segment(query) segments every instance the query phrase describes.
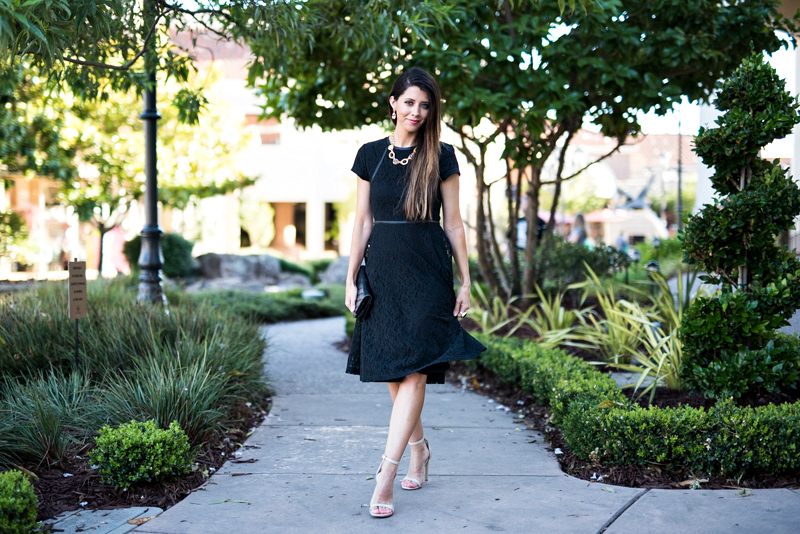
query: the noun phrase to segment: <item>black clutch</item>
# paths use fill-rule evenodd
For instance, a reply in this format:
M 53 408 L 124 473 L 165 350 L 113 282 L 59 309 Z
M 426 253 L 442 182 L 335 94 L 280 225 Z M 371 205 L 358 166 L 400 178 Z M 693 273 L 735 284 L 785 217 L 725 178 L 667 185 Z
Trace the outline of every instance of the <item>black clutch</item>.
M 359 267 L 356 279 L 357 296 L 353 314 L 354 318 L 365 318 L 372 304 L 372 295 L 367 278 L 364 264 Z

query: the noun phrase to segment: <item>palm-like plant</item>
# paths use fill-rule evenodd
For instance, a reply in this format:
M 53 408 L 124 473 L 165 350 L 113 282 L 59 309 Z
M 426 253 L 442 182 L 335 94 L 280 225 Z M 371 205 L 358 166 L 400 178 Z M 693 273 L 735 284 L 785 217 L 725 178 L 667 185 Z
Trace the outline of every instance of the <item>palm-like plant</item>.
M 636 383 L 623 387 L 633 387 L 637 392 L 649 376 L 652 380 L 640 393 L 639 398 L 649 393 L 651 404 L 657 387 L 663 385 L 670 389 L 681 391 L 684 387 L 680 376 L 682 352 L 681 343 L 677 335 L 678 328 L 676 324 L 664 331 L 664 323 L 654 320 L 653 312 L 644 310 L 638 303 L 622 301 L 620 310 L 614 312 L 630 324 L 638 324 L 642 335 L 636 340 L 640 343 L 638 347 L 627 347 L 627 352 L 630 357 L 630 363 L 609 363 L 612 367 L 640 374 Z

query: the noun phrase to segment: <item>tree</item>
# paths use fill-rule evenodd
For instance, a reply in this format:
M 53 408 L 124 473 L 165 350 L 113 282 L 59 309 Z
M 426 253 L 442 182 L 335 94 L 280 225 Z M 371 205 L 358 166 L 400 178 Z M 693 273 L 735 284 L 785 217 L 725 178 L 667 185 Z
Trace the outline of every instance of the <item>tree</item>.
M 523 193 L 528 196 L 526 220 L 536 221 L 542 185 L 555 186 L 547 235 L 552 234 L 562 184 L 581 173 L 564 174 L 566 150 L 577 131 L 587 122 L 597 125 L 604 135 L 617 139 L 615 151 L 629 137 L 640 132 L 635 113 L 652 109 L 662 114 L 684 95 L 693 100 L 707 98 L 717 80 L 729 74 L 751 49 L 773 51 L 782 44 L 774 30 L 796 27 L 777 13 L 777 1 L 721 3 L 708 0 L 610 0 L 562 14 L 557 2 L 457 0 L 448 4 L 453 24 L 431 29 L 425 42 L 402 36 L 399 45 L 387 55 L 382 44 L 339 42 L 336 34 L 324 29 L 313 31 L 314 49 L 296 49 L 270 64 L 269 75 L 260 87 L 267 100 L 264 113 L 274 116 L 287 113 L 301 126 L 318 125 L 328 130 L 388 122 L 388 94 L 393 77 L 409 66 L 420 66 L 438 75 L 446 105 L 445 123 L 460 139 L 458 146 L 477 176 L 477 247 L 480 270 L 494 292 L 502 296 L 532 292 L 537 281 L 536 260 L 537 232 L 529 232 L 521 259 L 516 247 L 516 230 Z M 507 269 L 498 242 L 490 197 L 492 183 L 505 182 L 509 225 L 508 248 L 511 260 Z M 495 141 L 504 143 L 505 176 L 486 176 L 488 146 Z M 357 18 L 359 9 L 353 3 L 335 2 L 345 20 Z
M 154 69 L 185 82 L 194 68 L 191 50 L 179 48 L 170 38 L 171 33 L 206 31 L 222 39 L 245 43 L 251 46 L 256 56 L 250 70 L 253 81 L 264 74 L 264 66 L 281 57 L 287 49 L 300 50 L 315 47 L 314 31 L 329 32 L 350 45 L 376 40 L 388 50 L 399 35 L 398 27 L 424 37 L 426 30 L 446 22 L 449 9 L 442 0 L 375 0 L 358 6 L 359 16 L 347 21 L 339 17 L 338 6 L 325 0 L 270 2 L 254 2 L 250 0 L 204 0 L 193 2 L 158 0 L 110 0 L 100 3 L 89 0 L 30 0 L 23 2 L 0 2 L 0 66 L 13 65 L 23 60 L 46 74 L 48 82 L 67 85 L 80 99 L 106 99 L 109 91 L 127 91 L 135 87 L 146 87 L 148 70 Z M 174 94 L 180 108 L 196 110 L 185 118 L 192 123 L 197 117 L 196 111 L 203 107 L 202 91 L 188 90 Z
M 134 201 L 142 199 L 144 182 L 143 147 L 141 140 L 141 124 L 136 115 L 138 97 L 132 92 L 114 95 L 105 102 L 76 102 L 68 115 L 67 129 L 78 134 L 73 141 L 82 172 L 76 180 L 63 184 L 60 199 L 74 208 L 81 221 L 92 224 L 100 233 L 98 270 L 102 273 L 104 235 L 118 226 Z M 214 102 L 200 116 L 196 125 L 185 124 L 176 118 L 183 110 L 168 105 L 162 106 L 165 123 L 159 141 L 162 182 L 159 192 L 159 201 L 166 207 L 182 209 L 189 203 L 208 197 L 225 194 L 253 184 L 254 180 L 235 171 L 235 162 L 239 153 L 256 140 L 254 134 L 244 132 L 244 125 L 220 102 Z M 168 103 L 184 88 L 176 83 L 168 83 L 162 98 Z M 190 89 L 200 85 L 199 76 L 190 76 L 188 82 Z M 215 81 L 217 75 L 213 70 L 201 80 L 210 83 Z
M 0 169 L 6 176 L 11 174 L 48 176 L 65 181 L 74 175 L 75 169 L 71 162 L 74 152 L 60 136 L 61 114 L 65 106 L 58 93 L 49 90 L 44 80 L 37 76 L 37 71 L 23 63 L 0 70 L 0 165 Z
M 142 231 L 141 275 L 138 300 L 165 302 L 160 276 L 162 261 L 157 211 L 157 178 L 156 136 L 158 115 L 155 104 L 156 70 L 182 81 L 186 80 L 193 65 L 190 51 L 178 49 L 169 39 L 170 31 L 193 31 L 200 27 L 222 38 L 249 44 L 257 57 L 250 63 L 249 78 L 252 83 L 265 73 L 265 68 L 292 47 L 301 50 L 314 47 L 313 31 L 321 31 L 335 35 L 344 43 L 379 42 L 387 52 L 396 38 L 400 39 L 400 25 L 414 37 L 423 33 L 427 27 L 439 25 L 446 21 L 449 8 L 440 0 L 374 0 L 361 6 L 357 17 L 345 20 L 338 16 L 337 6 L 325 0 L 296 0 L 260 3 L 249 0 L 203 0 L 196 2 L 153 0 L 111 0 L 99 4 L 90 0 L 29 0 L 0 4 L 0 66 L 13 65 L 22 57 L 47 74 L 50 83 L 64 83 L 83 100 L 107 98 L 106 88 L 126 92 L 133 87 L 144 88 L 145 158 L 147 190 L 145 197 L 146 224 Z M 202 92 L 185 89 L 175 95 L 182 119 L 195 123 L 204 104 Z
M 13 67 L 0 69 L 0 178 L 6 188 L 11 186 L 13 176 L 49 176 L 59 180 L 70 180 L 74 175 L 76 170 L 72 160 L 75 150 L 62 138 L 60 129 L 64 104 L 59 95 L 50 91 L 32 69 L 22 63 Z M 10 211 L 0 211 L 0 255 L 17 256 L 27 239 L 27 229 L 23 218 Z
M 24 218 L 20 215 L 11 211 L 0 211 L 0 257 L 7 257 L 13 259 L 19 255 L 20 248 L 24 246 L 28 237 L 27 229 Z
M 787 136 L 800 121 L 798 100 L 784 90 L 784 83 L 759 53 L 746 58 L 730 79 L 721 84 L 715 106 L 724 113 L 717 121 L 717 128 L 702 128 L 695 141 L 695 151 L 715 172 L 710 181 L 719 195 L 689 220 L 683 236 L 685 258 L 691 263 L 699 263 L 707 274 L 704 281 L 721 284 L 721 290 L 713 295 L 698 297 L 684 315 L 680 332 L 684 348 L 683 374 L 692 387 L 712 396 L 729 395 L 738 396 L 756 386 L 774 392 L 786 387 L 795 388 L 800 374 L 800 363 L 795 345 L 775 336 L 774 330 L 785 325 L 800 306 L 800 261 L 784 246 L 775 246 L 776 235 L 792 226 L 800 211 L 800 187 L 777 162 L 760 159 L 760 150 L 774 140 Z

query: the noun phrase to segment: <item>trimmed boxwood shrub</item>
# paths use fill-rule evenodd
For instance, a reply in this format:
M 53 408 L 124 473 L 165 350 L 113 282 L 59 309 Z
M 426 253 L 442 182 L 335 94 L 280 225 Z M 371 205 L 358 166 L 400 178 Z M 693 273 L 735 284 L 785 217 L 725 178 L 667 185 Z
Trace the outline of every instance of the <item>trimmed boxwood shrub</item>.
M 194 274 L 194 262 L 192 255 L 193 243 L 187 240 L 177 233 L 163 233 L 161 240 L 161 246 L 164 259 L 163 272 L 167 277 L 185 277 Z M 139 271 L 138 262 L 141 249 L 141 237 L 137 236 L 123 245 L 123 253 L 130 266 L 132 271 Z
M 488 349 L 469 365 L 484 367 L 496 373 L 501 380 L 517 385 L 543 405 L 549 406 L 567 444 L 574 453 L 584 460 L 619 465 L 647 465 L 658 464 L 671 468 L 686 468 L 716 476 L 738 476 L 752 470 L 763 470 L 773 473 L 800 468 L 800 403 L 756 407 L 737 407 L 731 398 L 722 399 L 711 409 L 685 407 L 661 409 L 656 407 L 643 408 L 623 396 L 613 379 L 583 361 L 560 350 L 545 349 L 530 341 L 473 333 Z
M 26 476 L 19 470 L 11 470 L 0 474 L 0 531 L 4 534 L 27 534 L 36 530 L 38 525 L 36 521 L 37 509 L 37 499 L 32 485 Z
M 738 396 L 750 390 L 761 389 L 772 392 L 796 389 L 800 366 L 796 352 L 781 339 L 775 339 L 774 330 L 786 325 L 800 305 L 800 260 L 785 246 L 775 246 L 775 236 L 791 227 L 800 212 L 800 187 L 778 163 L 762 159 L 760 150 L 774 140 L 787 136 L 800 121 L 798 100 L 784 89 L 784 83 L 773 68 L 766 63 L 761 53 L 754 52 L 734 73 L 732 77 L 720 84 L 715 105 L 722 113 L 715 128 L 701 128 L 695 140 L 695 151 L 706 165 L 716 170 L 710 180 L 718 195 L 688 220 L 682 236 L 686 261 L 700 266 L 706 274 L 700 278 L 722 286 L 715 294 L 698 296 L 683 315 L 679 336 L 683 344 L 682 378 L 691 389 L 713 397 Z
M 106 425 L 100 429 L 99 434 L 95 441 L 95 447 L 89 454 L 90 462 L 98 465 L 102 483 L 111 484 L 118 488 L 125 489 L 138 482 L 152 482 L 174 478 L 189 473 L 194 455 L 190 447 L 188 438 L 176 421 L 171 422 L 167 431 L 157 427 L 153 420 L 143 422 L 132 421 L 115 428 Z

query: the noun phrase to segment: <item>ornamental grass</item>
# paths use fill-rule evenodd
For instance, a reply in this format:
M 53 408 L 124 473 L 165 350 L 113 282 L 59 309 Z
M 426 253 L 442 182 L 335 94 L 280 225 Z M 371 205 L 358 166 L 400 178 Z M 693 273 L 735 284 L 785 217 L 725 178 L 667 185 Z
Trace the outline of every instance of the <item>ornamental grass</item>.
M 74 355 L 74 321 L 68 320 L 66 283 L 46 283 L 31 290 L 0 297 L 0 467 L 20 463 L 60 463 L 72 447 L 86 445 L 104 424 L 152 420 L 165 429 L 176 419 L 196 447 L 230 422 L 236 402 L 262 400 L 268 391 L 262 360 L 266 345 L 256 322 L 248 320 L 228 308 L 171 294 L 169 307 L 148 307 L 135 303 L 136 289 L 130 279 L 90 282 L 88 286 L 88 317 L 81 320 L 77 367 Z

